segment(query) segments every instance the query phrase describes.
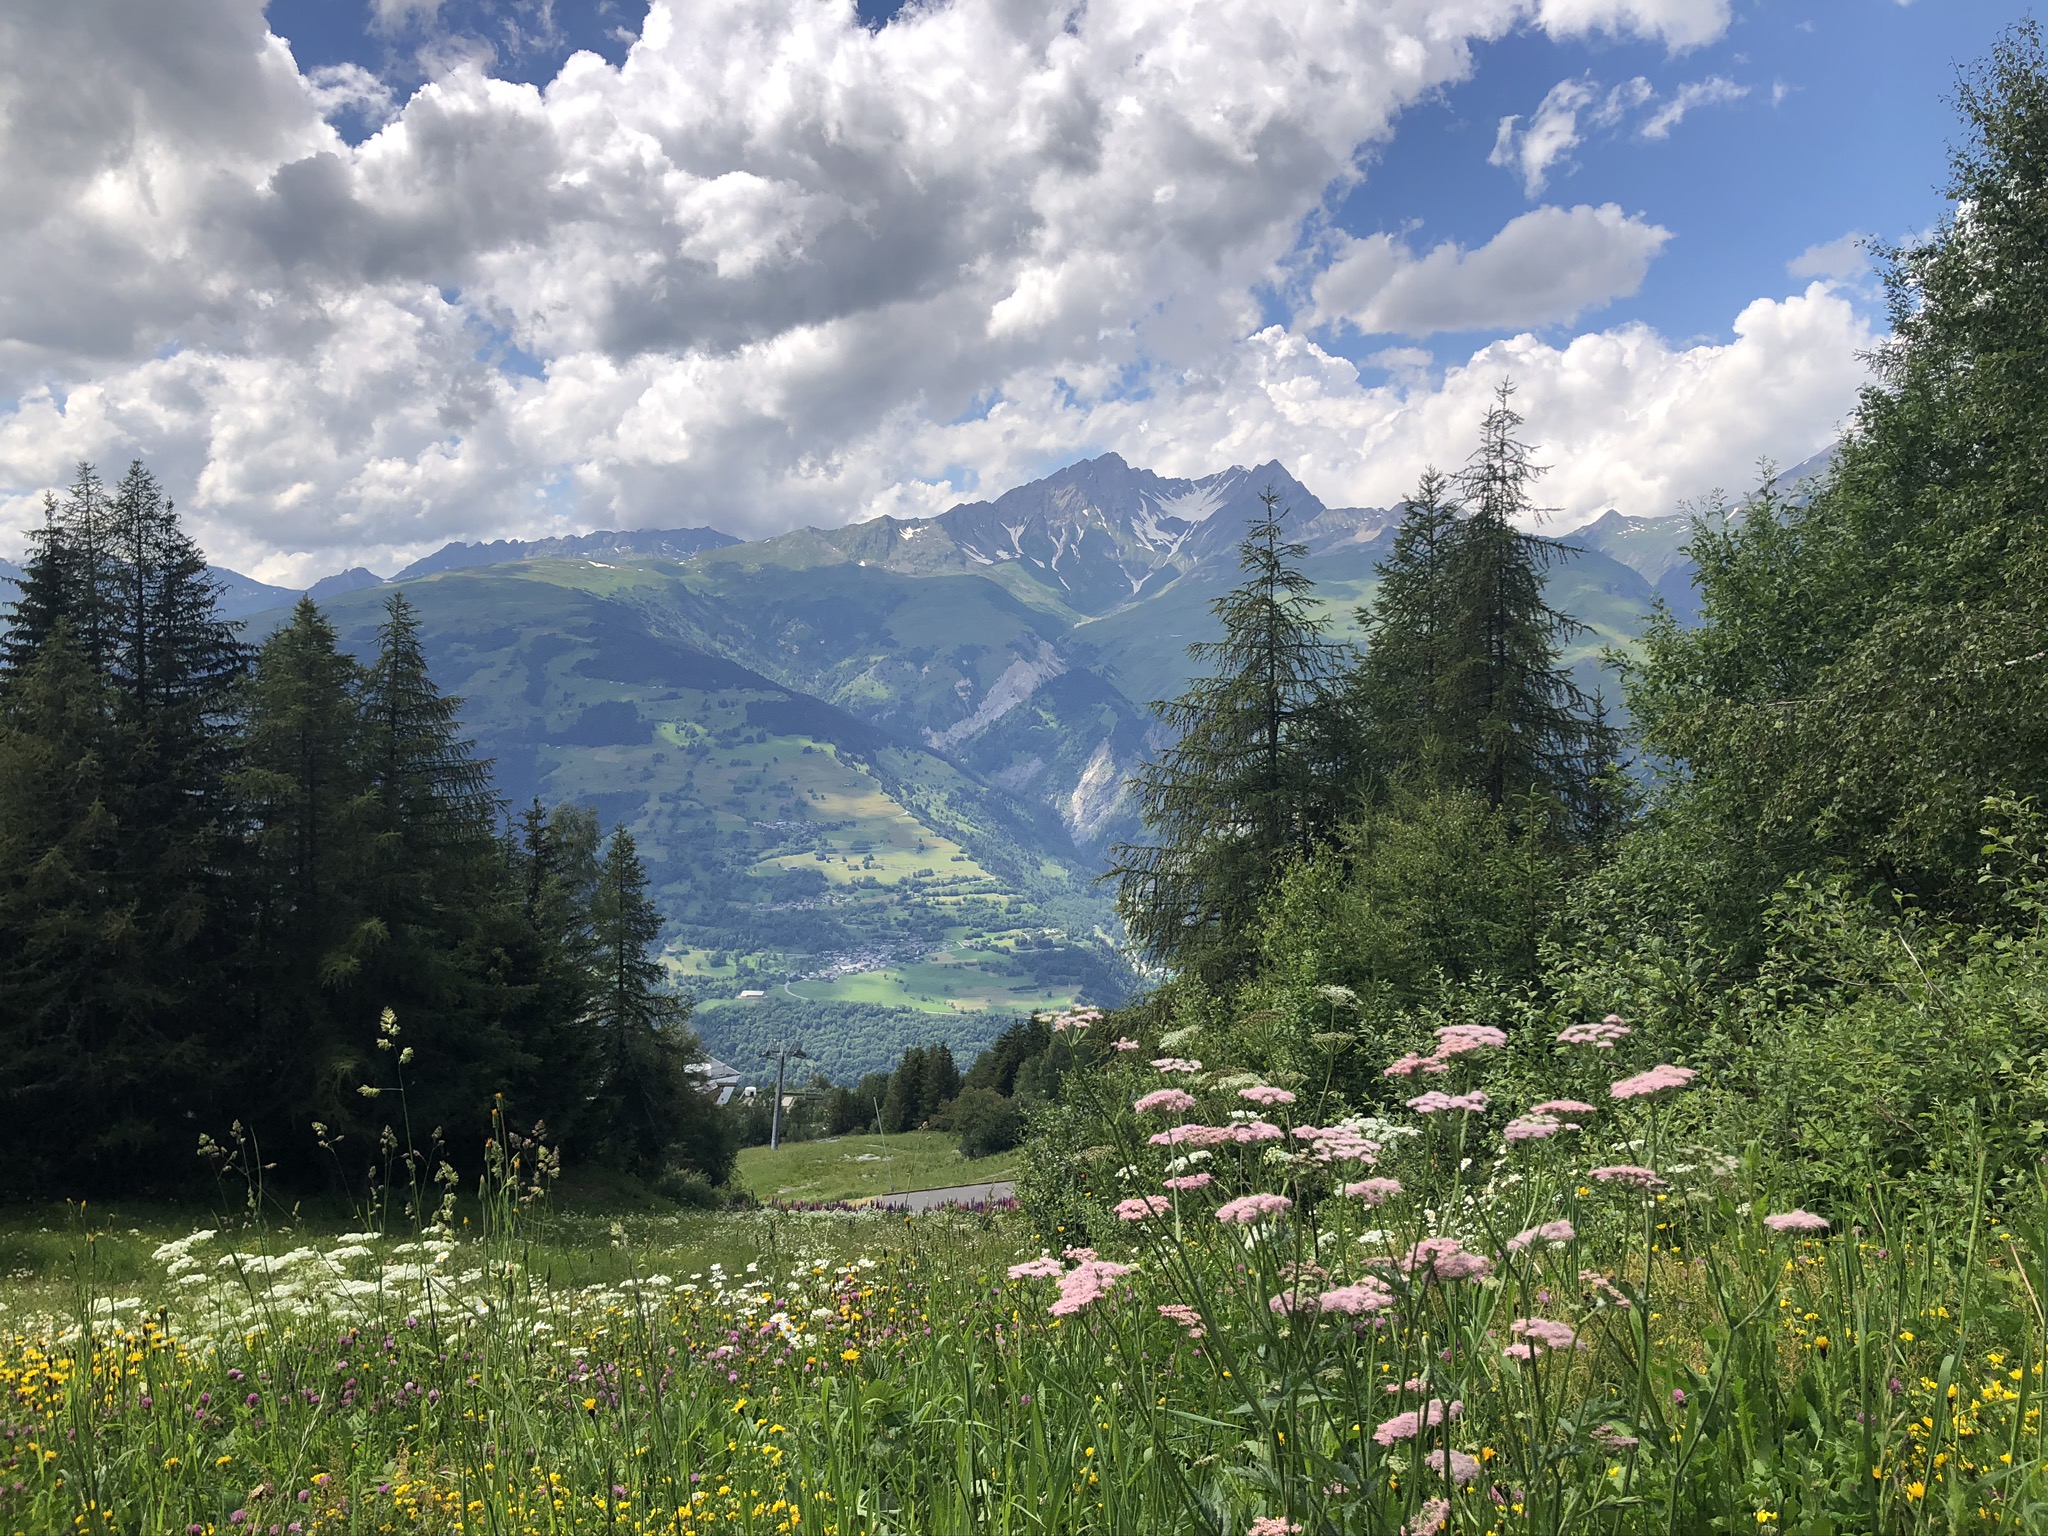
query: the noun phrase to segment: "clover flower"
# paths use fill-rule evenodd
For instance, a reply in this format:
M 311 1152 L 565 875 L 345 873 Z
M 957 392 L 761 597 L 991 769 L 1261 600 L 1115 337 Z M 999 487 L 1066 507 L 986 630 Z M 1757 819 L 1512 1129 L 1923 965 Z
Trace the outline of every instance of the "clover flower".
M 1160 1111 L 1183 1113 L 1195 1110 L 1198 1101 L 1190 1094 L 1177 1088 L 1163 1088 L 1146 1094 L 1134 1101 L 1132 1107 L 1135 1112 L 1142 1114 Z
M 1830 1223 L 1827 1219 L 1801 1209 L 1795 1209 L 1789 1212 L 1766 1215 L 1763 1219 L 1764 1226 L 1776 1232 L 1795 1232 L 1824 1233 L 1830 1230 Z
M 1610 1095 L 1618 1100 L 1649 1096 L 1660 1092 L 1685 1086 L 1698 1075 L 1694 1069 L 1667 1064 L 1661 1064 L 1639 1074 L 1616 1082 L 1610 1088 Z
M 1292 1201 L 1284 1196 L 1272 1193 L 1253 1193 L 1227 1202 L 1218 1208 L 1215 1218 L 1221 1223 L 1250 1225 L 1271 1217 L 1280 1216 L 1292 1208 Z

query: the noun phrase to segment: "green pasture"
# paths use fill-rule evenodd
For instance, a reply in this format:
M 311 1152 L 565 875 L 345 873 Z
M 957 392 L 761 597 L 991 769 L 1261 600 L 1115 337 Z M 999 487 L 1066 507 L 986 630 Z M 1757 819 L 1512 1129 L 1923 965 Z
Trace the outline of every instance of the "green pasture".
M 851 1200 L 903 1191 L 987 1183 L 1015 1177 L 1017 1153 L 970 1160 L 960 1154 L 952 1136 L 938 1132 L 906 1132 L 895 1135 L 853 1135 L 785 1145 L 772 1151 L 764 1145 L 745 1149 L 740 1153 L 739 1182 L 758 1200 L 819 1201 Z

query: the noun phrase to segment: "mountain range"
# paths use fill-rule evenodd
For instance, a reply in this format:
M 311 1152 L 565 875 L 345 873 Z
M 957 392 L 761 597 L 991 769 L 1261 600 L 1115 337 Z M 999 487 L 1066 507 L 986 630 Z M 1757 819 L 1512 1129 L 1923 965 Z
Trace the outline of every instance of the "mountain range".
M 1186 645 L 1213 632 L 1209 603 L 1238 579 L 1237 547 L 1264 491 L 1278 494 L 1336 634 L 1351 634 L 1390 540 L 1397 510 L 1328 507 L 1277 462 L 1189 479 L 1162 477 L 1107 453 L 986 500 L 920 519 L 886 518 L 744 542 L 708 527 L 449 545 L 388 578 L 354 569 L 310 589 L 352 648 L 369 651 L 388 590 L 400 586 L 418 609 L 436 680 L 465 700 L 463 716 L 509 802 L 576 800 L 633 829 L 667 917 L 671 971 L 700 998 L 699 1025 L 714 1051 L 750 1071 L 769 1038 L 801 1033 L 824 1068 L 840 1077 L 880 1065 L 927 1037 L 971 1051 L 1022 1010 L 1117 996 L 1133 979 L 1114 951 L 1110 896 L 1094 879 L 1109 843 L 1135 830 L 1124 781 L 1161 739 L 1147 701 L 1177 694 L 1191 675 Z M 1694 613 L 1687 519 L 1608 513 L 1570 534 L 1549 576 L 1549 599 L 1587 627 L 1568 658 L 1586 685 L 1616 692 L 1599 663 L 1603 647 L 1630 643 L 1660 598 L 1683 618 Z M 300 594 L 219 570 L 224 606 L 258 640 Z

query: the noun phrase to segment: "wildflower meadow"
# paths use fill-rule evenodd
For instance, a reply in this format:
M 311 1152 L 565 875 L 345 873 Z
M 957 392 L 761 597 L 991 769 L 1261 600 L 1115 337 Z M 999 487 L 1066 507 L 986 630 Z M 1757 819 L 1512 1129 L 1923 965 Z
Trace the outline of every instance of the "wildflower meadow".
M 5 1311 L 0 1527 L 13 1532 L 229 1533 L 1024 1532 L 1404 1533 L 2039 1530 L 2048 1516 L 2048 1451 L 2042 1440 L 2044 1229 L 2038 1196 L 1914 1216 L 1871 1205 L 1810 1209 L 1767 1163 L 1690 1148 L 1677 1129 L 1693 1072 L 1631 1057 L 1630 1025 L 1613 1016 L 1568 1027 L 1522 1060 L 1497 1029 L 1448 1025 L 1382 1070 L 1409 1098 L 1386 1118 L 1320 1115 L 1318 1090 L 1116 1041 L 1071 1091 L 1093 1099 L 1109 1138 L 1089 1154 L 1121 1198 L 1067 1232 L 1029 1212 L 753 1212 L 610 1223 L 578 1270 L 567 1245 L 579 1219 L 550 1207 L 547 1149 L 501 1131 L 477 1191 L 398 1190 L 357 1230 L 317 1233 L 254 1205 L 151 1246 L 139 1280 L 107 1284 L 101 1254 L 120 1234 L 76 1211 L 63 1273 Z M 1548 1090 L 1511 1104 L 1481 1084 L 1541 1076 Z M 1108 1026 L 1086 1012 L 1061 1021 L 1079 1036 Z

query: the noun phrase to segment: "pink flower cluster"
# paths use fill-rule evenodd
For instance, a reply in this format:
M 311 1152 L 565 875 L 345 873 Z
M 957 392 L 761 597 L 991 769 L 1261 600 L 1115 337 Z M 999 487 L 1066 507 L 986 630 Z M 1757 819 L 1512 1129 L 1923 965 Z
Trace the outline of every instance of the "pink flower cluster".
M 1152 1059 L 1150 1064 L 1153 1068 L 1162 1072 L 1189 1074 L 1199 1073 L 1203 1068 L 1203 1064 L 1198 1060 L 1170 1057 Z
M 1171 1209 L 1171 1201 L 1164 1195 L 1151 1195 L 1131 1198 L 1119 1202 L 1114 1209 L 1118 1219 L 1125 1221 L 1138 1221 L 1162 1214 Z
M 1345 1196 L 1363 1200 L 1368 1206 L 1376 1207 L 1402 1192 L 1402 1186 L 1399 1180 L 1391 1177 L 1376 1177 L 1344 1185 L 1342 1191 Z
M 1011 1266 L 1006 1273 L 1012 1281 L 1033 1278 L 1056 1278 L 1065 1272 L 1060 1261 L 1048 1255 Z
M 1438 1536 L 1448 1521 L 1450 1506 L 1448 1500 L 1438 1497 L 1426 1501 L 1417 1512 L 1416 1523 L 1411 1527 L 1405 1525 L 1401 1527 L 1401 1536 Z
M 1664 1187 L 1666 1182 L 1652 1170 L 1638 1165 L 1610 1165 L 1592 1169 L 1590 1175 L 1595 1180 L 1604 1183 L 1620 1183 L 1633 1184 L 1646 1190 Z
M 1168 1147 L 1187 1146 L 1198 1148 L 1213 1147 L 1230 1144 L 1232 1137 L 1232 1128 L 1195 1124 L 1183 1124 L 1148 1137 L 1149 1144 Z
M 1261 1119 L 1254 1119 L 1229 1126 L 1229 1139 L 1236 1144 L 1254 1144 L 1284 1139 L 1284 1134 L 1279 1127 Z
M 1801 1209 L 1793 1211 L 1768 1215 L 1763 1218 L 1765 1227 L 1780 1233 L 1791 1232 L 1824 1233 L 1831 1229 L 1827 1219 Z
M 1070 1030 L 1084 1030 L 1099 1022 L 1103 1015 L 1099 1008 L 1083 1007 L 1066 1011 L 1055 1016 L 1051 1022 L 1053 1032 L 1064 1032 Z
M 1420 1272 L 1446 1282 L 1477 1278 L 1490 1274 L 1494 1266 L 1489 1258 L 1465 1249 L 1460 1241 L 1454 1237 L 1441 1236 L 1422 1239 L 1398 1262 L 1401 1271 L 1412 1275 Z
M 1448 1025 L 1436 1030 L 1437 1044 L 1431 1055 L 1425 1056 L 1411 1052 L 1383 1070 L 1383 1076 L 1410 1076 L 1419 1071 L 1428 1074 L 1440 1074 L 1448 1071 L 1450 1062 L 1457 1056 L 1477 1051 L 1504 1047 L 1508 1041 L 1505 1033 L 1495 1027 L 1479 1025 Z
M 1588 1115 L 1596 1112 L 1595 1106 L 1581 1101 L 1566 1099 L 1557 1099 L 1543 1102 L 1531 1107 L 1530 1113 L 1568 1117 Z
M 1293 1129 L 1294 1137 L 1315 1147 L 1315 1159 L 1321 1163 L 1351 1161 L 1373 1166 L 1380 1148 L 1379 1144 L 1366 1139 L 1354 1129 L 1342 1126 L 1326 1128 L 1300 1126 Z
M 1618 1308 L 1627 1309 L 1632 1303 L 1610 1278 L 1593 1269 L 1582 1269 L 1579 1277 L 1582 1285 L 1604 1296 Z
M 1134 1101 L 1132 1107 L 1135 1112 L 1142 1114 L 1160 1111 L 1183 1113 L 1195 1110 L 1198 1101 L 1190 1094 L 1177 1088 L 1163 1088 L 1144 1095 Z
M 1407 1101 L 1409 1109 L 1423 1115 L 1451 1111 L 1482 1112 L 1487 1108 L 1489 1101 L 1486 1094 L 1478 1089 L 1459 1095 L 1449 1095 L 1435 1089 Z
M 1174 1191 L 1190 1191 L 1204 1187 L 1213 1182 L 1213 1175 L 1207 1172 L 1201 1172 L 1194 1174 L 1167 1178 L 1162 1181 L 1162 1187 Z
M 1191 1305 L 1176 1303 L 1159 1305 L 1157 1309 L 1159 1315 L 1179 1324 L 1186 1330 L 1190 1339 L 1200 1339 L 1206 1335 L 1205 1322 L 1198 1310 Z
M 1050 1315 L 1067 1316 L 1080 1311 L 1108 1294 L 1118 1280 L 1132 1272 L 1131 1266 L 1091 1258 L 1082 1260 L 1060 1278 L 1060 1296 L 1049 1308 Z
M 1138 1041 L 1127 1038 L 1120 1038 L 1112 1043 L 1112 1049 L 1119 1053 L 1127 1053 L 1141 1049 Z
M 1569 1220 L 1559 1219 L 1528 1228 L 1509 1239 L 1505 1246 L 1509 1253 L 1518 1253 L 1540 1242 L 1564 1245 L 1576 1239 L 1575 1229 Z
M 1611 1014 L 1600 1022 L 1569 1026 L 1556 1036 L 1557 1043 L 1566 1044 L 1588 1044 L 1600 1049 L 1612 1049 L 1618 1040 L 1633 1032 L 1619 1015 Z
M 1553 1320 L 1533 1317 L 1514 1319 L 1510 1326 L 1511 1333 L 1527 1340 L 1539 1350 L 1561 1351 L 1577 1347 L 1579 1343 L 1575 1330 L 1568 1324 Z
M 1271 1217 L 1279 1216 L 1291 1209 L 1292 1203 L 1287 1197 L 1271 1193 L 1253 1193 L 1227 1202 L 1218 1208 L 1215 1218 L 1221 1223 L 1250 1225 Z
M 1424 1409 L 1407 1411 L 1377 1425 L 1372 1437 L 1382 1447 L 1413 1438 L 1425 1427 L 1435 1428 L 1447 1419 L 1454 1421 L 1463 1416 L 1463 1404 L 1460 1399 L 1446 1403 L 1439 1399 L 1431 1399 Z
M 1316 1299 L 1322 1311 L 1354 1315 L 1383 1312 L 1392 1306 L 1395 1299 L 1390 1291 L 1376 1281 L 1369 1279 L 1354 1284 L 1338 1287 L 1324 1292 Z
M 1504 1139 L 1510 1143 L 1545 1139 L 1554 1135 L 1564 1128 L 1564 1122 L 1551 1115 L 1531 1113 L 1511 1120 L 1503 1131 Z
M 1242 1089 L 1239 1096 L 1249 1102 L 1263 1106 L 1282 1106 L 1296 1103 L 1296 1095 L 1281 1088 L 1265 1085 L 1257 1085 Z
M 1479 1475 L 1480 1464 L 1477 1458 L 1465 1452 L 1439 1449 L 1430 1452 L 1424 1458 L 1424 1463 L 1432 1470 L 1447 1476 L 1455 1484 L 1462 1485 L 1474 1482 Z M 1445 1466 L 1448 1459 L 1448 1472 Z
M 1660 1092 L 1685 1086 L 1697 1076 L 1694 1069 L 1666 1064 L 1661 1064 L 1639 1074 L 1616 1082 L 1610 1088 L 1610 1095 L 1618 1100 L 1649 1096 Z
M 1245 1536 L 1293 1536 L 1304 1529 L 1299 1523 L 1291 1522 L 1282 1517 L 1261 1517 L 1252 1521 L 1246 1529 Z

